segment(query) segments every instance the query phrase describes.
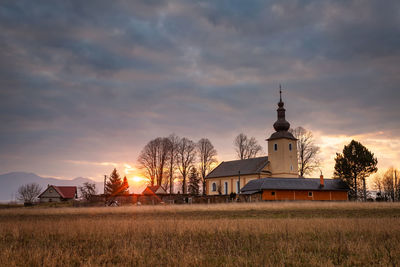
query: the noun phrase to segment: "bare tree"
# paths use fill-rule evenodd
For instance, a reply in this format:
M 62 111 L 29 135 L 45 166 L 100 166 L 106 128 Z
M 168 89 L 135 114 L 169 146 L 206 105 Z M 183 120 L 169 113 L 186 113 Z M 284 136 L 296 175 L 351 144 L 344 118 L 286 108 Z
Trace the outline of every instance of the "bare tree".
M 27 203 L 31 204 L 34 200 L 41 192 L 41 187 L 36 183 L 31 183 L 29 184 L 23 185 L 18 188 L 17 195 L 17 199 L 24 202 L 25 203 Z
M 81 194 L 81 195 L 86 201 L 90 200 L 92 196 L 94 196 L 96 193 L 96 184 L 94 183 L 86 182 L 81 186 L 79 186 L 79 190 Z
M 162 185 L 163 180 L 166 169 L 165 169 L 170 147 L 170 142 L 168 138 L 163 138 L 159 137 L 148 142 L 141 152 L 138 158 L 139 168 L 143 170 L 143 175 L 150 180 L 151 185 L 157 184 Z
M 142 150 L 138 158 L 138 163 L 143 175 L 150 180 L 150 185 L 154 185 L 156 177 L 157 164 L 157 143 L 153 140 L 146 144 L 146 145 Z
M 239 159 L 244 159 L 245 157 L 245 150 L 247 142 L 247 137 L 245 134 L 241 133 L 235 138 L 234 144 L 235 148 L 235 150 Z
M 248 138 L 245 134 L 241 133 L 235 138 L 234 144 L 235 150 L 239 159 L 246 159 L 253 158 L 262 153 L 262 148 L 258 143 L 254 137 Z
M 196 146 L 194 142 L 186 138 L 181 138 L 183 139 L 180 139 L 177 151 L 177 166 L 182 176 L 182 190 L 183 194 L 186 194 L 186 184 L 187 176 L 190 170 L 193 166 L 195 162 L 196 158 Z
M 392 167 L 387 170 L 383 175 L 377 175 L 374 180 L 375 184 L 380 183 L 382 191 L 381 194 L 384 200 L 389 201 L 400 201 L 400 185 L 399 176 L 400 172 Z
M 378 174 L 374 176 L 373 181 L 373 186 L 372 184 L 373 189 L 377 190 L 378 196 L 380 196 L 381 198 L 383 191 L 383 187 L 382 176 Z
M 173 178 L 176 168 L 176 161 L 177 151 L 180 139 L 179 137 L 174 134 L 171 134 L 168 138 L 170 144 L 168 154 L 168 163 L 167 161 L 168 169 L 169 180 L 166 185 L 170 184 L 169 185 L 169 190 L 172 195 L 174 188 L 173 190 L 174 182 L 173 183 L 174 178 Z
M 198 153 L 200 162 L 199 163 L 199 168 L 202 184 L 203 191 L 203 195 L 207 194 L 206 193 L 206 183 L 205 178 L 208 173 L 211 169 L 212 164 L 217 162 L 216 158 L 217 152 L 213 145 L 212 144 L 209 139 L 205 138 L 203 138 L 198 141 L 197 146 Z
M 170 146 L 170 142 L 169 139 L 164 137 L 165 138 L 157 138 L 159 144 L 157 152 L 158 153 L 157 158 L 157 171 L 156 173 L 157 185 L 162 185 L 164 179 L 164 175 L 166 172 L 166 167 L 167 159 L 169 155 Z
M 297 140 L 298 164 L 299 176 L 304 178 L 304 175 L 308 175 L 315 171 L 320 166 L 320 162 L 318 156 L 320 149 L 315 145 L 315 141 L 312 132 L 307 130 L 302 127 L 297 127 L 297 128 L 289 130 Z

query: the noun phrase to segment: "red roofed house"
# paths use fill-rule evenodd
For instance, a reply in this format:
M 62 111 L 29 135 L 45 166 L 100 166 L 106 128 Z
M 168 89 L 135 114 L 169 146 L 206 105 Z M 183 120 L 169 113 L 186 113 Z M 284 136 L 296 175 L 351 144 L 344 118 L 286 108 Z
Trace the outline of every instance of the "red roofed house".
M 47 189 L 38 196 L 40 200 L 40 202 L 59 202 L 64 201 L 73 200 L 77 198 L 77 187 L 75 186 L 62 186 L 48 185 Z
M 142 193 L 142 195 L 151 195 L 164 194 L 168 193 L 160 186 L 159 185 L 155 186 L 147 186 Z

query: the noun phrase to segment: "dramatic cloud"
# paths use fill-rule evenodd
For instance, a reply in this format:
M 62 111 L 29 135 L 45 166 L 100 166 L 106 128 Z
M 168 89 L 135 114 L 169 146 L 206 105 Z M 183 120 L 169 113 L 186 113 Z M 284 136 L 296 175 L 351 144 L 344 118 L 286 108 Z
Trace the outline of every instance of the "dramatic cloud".
M 114 167 L 134 166 L 138 154 L 147 141 L 158 136 L 165 136 L 173 132 L 196 140 L 207 136 L 217 146 L 220 161 L 234 158 L 232 144 L 234 136 L 241 132 L 256 136 L 261 144 L 271 134 L 276 115 L 277 87 L 282 82 L 289 122 L 294 126 L 304 126 L 314 132 L 322 147 L 325 173 L 332 174 L 334 156 L 352 137 L 366 143 L 381 159 L 380 167 L 398 166 L 400 158 L 399 124 L 400 74 L 400 2 L 393 1 L 214 1 L 9 1 L 0 4 L 0 155 L 0 170 L 4 172 L 18 170 L 63 177 L 87 176 L 99 179 Z

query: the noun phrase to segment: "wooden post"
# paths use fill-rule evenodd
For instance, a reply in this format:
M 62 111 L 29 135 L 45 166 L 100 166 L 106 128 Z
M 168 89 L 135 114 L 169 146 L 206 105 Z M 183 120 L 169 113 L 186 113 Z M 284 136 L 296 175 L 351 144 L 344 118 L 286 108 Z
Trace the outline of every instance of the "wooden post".
M 105 193 L 106 187 L 106 183 L 107 175 L 104 175 L 104 188 L 103 193 L 105 202 L 105 206 L 107 204 L 106 191 Z
M 241 189 L 240 176 L 240 171 L 239 169 L 238 174 L 238 175 L 239 184 L 238 193 L 240 197 Z

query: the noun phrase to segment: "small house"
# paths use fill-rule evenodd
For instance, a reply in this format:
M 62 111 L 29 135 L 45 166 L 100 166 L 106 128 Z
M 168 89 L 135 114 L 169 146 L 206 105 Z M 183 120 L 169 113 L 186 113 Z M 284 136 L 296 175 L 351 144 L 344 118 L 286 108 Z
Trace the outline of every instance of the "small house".
M 142 193 L 142 195 L 147 195 L 147 196 L 151 195 L 166 194 L 168 193 L 160 186 L 158 185 L 154 186 L 147 186 Z
M 75 186 L 62 186 L 48 185 L 48 187 L 37 197 L 39 198 L 41 203 L 48 202 L 59 202 L 73 200 L 77 198 L 77 187 Z

